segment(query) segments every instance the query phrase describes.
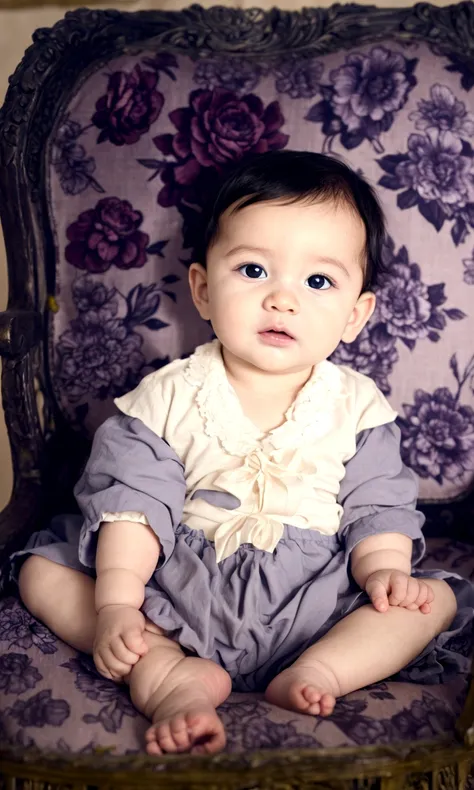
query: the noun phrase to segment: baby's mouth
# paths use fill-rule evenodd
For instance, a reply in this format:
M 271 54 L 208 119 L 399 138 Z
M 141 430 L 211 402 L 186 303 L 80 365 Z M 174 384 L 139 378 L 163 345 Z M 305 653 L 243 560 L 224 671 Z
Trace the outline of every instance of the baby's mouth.
M 295 339 L 287 330 L 282 328 L 270 327 L 270 328 L 263 330 L 258 333 L 264 342 L 270 345 L 280 346 L 287 345 L 294 341 Z

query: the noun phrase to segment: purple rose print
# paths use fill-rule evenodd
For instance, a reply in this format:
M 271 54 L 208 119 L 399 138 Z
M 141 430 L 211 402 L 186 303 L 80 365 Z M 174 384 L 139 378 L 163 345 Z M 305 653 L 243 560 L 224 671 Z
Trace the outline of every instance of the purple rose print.
M 356 148 L 365 139 L 369 140 L 376 151 L 381 153 L 384 149 L 379 136 L 392 126 L 396 112 L 404 106 L 412 89 L 417 82 L 413 74 L 418 59 L 407 60 L 402 54 L 378 45 L 370 50 L 370 54 L 352 53 L 347 56 L 343 65 L 329 73 L 330 84 L 321 86 L 322 101 L 310 108 L 306 116 L 309 121 L 323 124 L 322 129 L 326 137 L 323 150 L 331 150 L 332 140 L 339 134 L 342 145 L 348 149 Z
M 290 137 L 279 130 L 285 122 L 277 100 L 265 107 L 260 98 L 252 93 L 240 97 L 234 92 L 221 88 L 209 90 L 196 90 L 189 95 L 189 106 L 176 109 L 170 113 L 169 118 L 177 130 L 177 134 L 163 134 L 154 138 L 153 142 L 162 155 L 174 159 L 156 160 L 138 160 L 142 165 L 155 171 L 151 178 L 160 173 L 163 185 L 158 195 L 158 202 L 162 207 L 177 206 L 183 218 L 184 247 L 192 247 L 195 227 L 199 220 L 199 208 L 214 187 L 220 173 L 247 154 L 258 153 L 284 148 Z
M 441 734 L 452 731 L 455 721 L 454 712 L 444 703 L 427 692 L 423 692 L 422 700 L 415 700 L 409 707 L 394 715 L 391 721 L 397 736 L 401 736 L 404 740 L 408 738 L 429 739 Z
M 320 82 L 324 68 L 323 64 L 314 59 L 308 60 L 302 60 L 292 59 L 281 63 L 276 67 L 274 71 L 276 79 L 275 85 L 277 92 L 289 94 L 291 98 L 295 99 L 300 98 L 312 98 L 319 92 Z
M 403 187 L 413 190 L 425 201 L 438 201 L 449 209 L 450 206 L 464 207 L 467 201 L 471 184 L 472 157 L 463 155 L 463 142 L 450 131 L 441 132 L 437 129 L 429 128 L 425 136 L 413 134 L 408 137 L 408 159 L 399 163 L 394 172 Z M 403 209 L 403 201 L 400 195 L 399 206 Z
M 471 254 L 471 258 L 463 259 L 463 265 L 464 269 L 463 278 L 464 282 L 469 285 L 474 285 L 474 248 Z
M 138 229 L 144 219 L 141 212 L 133 209 L 130 203 L 117 197 L 108 197 L 100 200 L 94 208 L 81 213 L 75 222 L 67 227 L 67 237 L 70 243 L 66 246 L 65 255 L 67 261 L 78 268 L 94 273 L 103 273 L 113 265 L 124 270 L 143 267 L 147 260 L 147 246 L 149 242 L 149 236 Z
M 170 118 L 178 133 L 160 135 L 153 140 L 162 155 L 175 157 L 175 162 L 156 163 L 164 185 L 159 194 L 158 201 L 162 206 L 179 205 L 182 200 L 199 205 L 210 187 L 209 182 L 228 165 L 249 153 L 257 153 L 283 148 L 289 138 L 279 130 L 284 121 L 278 102 L 274 102 L 266 107 L 256 95 L 250 94 L 240 98 L 233 92 L 220 88 L 209 90 L 196 90 L 190 94 L 188 107 L 182 107 L 170 113 Z
M 86 152 L 83 146 L 77 142 L 79 137 L 86 131 L 79 123 L 72 121 L 66 116 L 59 127 L 52 148 L 51 161 L 58 176 L 63 192 L 68 195 L 76 195 L 81 193 L 91 186 L 98 192 L 103 193 L 104 189 L 92 175 L 97 167 L 94 158 L 86 156 Z
M 117 291 L 113 288 L 107 288 L 103 282 L 91 279 L 93 277 L 83 276 L 76 279 L 72 286 L 71 293 L 74 304 L 79 312 L 93 312 L 99 319 L 104 321 L 115 316 L 118 309 L 118 303 L 114 298 Z
M 474 471 L 474 410 L 469 406 L 460 405 L 458 399 L 462 384 L 474 370 L 471 359 L 471 368 L 460 382 L 457 397 L 446 388 L 439 388 L 432 394 L 419 389 L 414 392 L 414 404 L 403 404 L 404 414 L 399 420 L 402 436 L 401 449 L 403 461 L 420 477 L 433 479 L 441 485 L 447 480 L 457 483 L 461 482 L 466 473 Z M 451 367 L 457 369 L 454 356 Z
M 10 652 L 0 657 L 0 690 L 7 694 L 21 694 L 26 691 L 33 689 L 36 685 L 43 677 L 37 669 L 32 665 L 32 659 L 25 654 Z
M 409 114 L 409 119 L 415 122 L 415 129 L 423 131 L 432 128 L 436 128 L 440 131 L 449 131 L 460 137 L 471 137 L 474 133 L 474 115 L 466 111 L 465 104 L 456 98 L 449 87 L 435 83 L 430 90 L 431 100 L 422 100 L 418 102 L 418 110 Z
M 12 718 L 16 719 L 19 725 L 23 727 L 32 726 L 38 727 L 51 726 L 60 727 L 70 715 L 70 707 L 67 701 L 62 699 L 53 699 L 51 690 L 47 689 L 40 692 L 27 700 L 17 700 L 12 708 L 7 710 L 7 714 Z
M 393 336 L 389 335 L 383 325 L 378 324 L 374 326 L 369 325 L 365 327 L 354 342 L 349 344 L 340 343 L 329 359 L 334 363 L 348 366 L 365 375 L 370 376 L 385 395 L 390 395 L 391 387 L 389 383 L 389 378 L 399 357 L 396 347 L 396 340 Z
M 145 373 L 156 369 L 169 362 L 168 358 L 156 359 L 147 363 L 142 353 L 143 336 L 134 330 L 139 326 L 155 331 L 165 328 L 168 324 L 156 317 L 163 295 L 175 301 L 175 295 L 169 288 L 180 279 L 175 275 L 165 275 L 159 284 L 145 286 L 138 284 L 125 296 L 86 275 L 77 279 L 72 286 L 72 298 L 79 315 L 70 322 L 69 328 L 60 336 L 56 348 L 55 376 L 70 402 L 76 402 L 86 394 L 99 399 L 120 395 L 136 386 Z
M 114 317 L 103 321 L 98 310 L 82 313 L 70 323 L 70 328 L 60 336 L 57 346 L 56 376 L 59 384 L 69 399 L 74 402 L 87 393 L 95 398 L 104 399 L 126 388 L 127 375 L 129 371 L 137 372 L 146 362 L 141 350 L 143 339 L 138 333 L 129 330 L 123 320 Z
M 367 708 L 367 700 L 363 699 L 350 699 L 338 699 L 331 720 L 352 742 L 361 745 L 375 743 L 386 743 L 390 742 L 391 733 L 390 720 L 386 720 L 378 718 L 375 719 L 370 716 L 364 714 Z
M 322 746 L 314 736 L 307 733 L 299 733 L 293 723 L 277 723 L 261 717 L 257 717 L 247 721 L 243 730 L 243 746 L 245 750 L 266 749 L 289 749 L 316 748 Z
M 124 688 L 119 689 L 115 683 L 102 677 L 95 668 L 91 658 L 81 656 L 69 660 L 61 665 L 77 676 L 73 685 L 89 699 L 104 704 L 97 714 L 86 714 L 82 717 L 85 723 L 100 723 L 107 732 L 116 733 L 121 727 L 124 716 L 137 717 L 138 712 L 131 702 L 127 693 Z
M 426 286 L 421 279 L 421 270 L 417 264 L 409 262 L 408 253 L 405 247 L 401 247 L 398 253 L 395 252 L 393 240 L 389 237 L 383 248 L 383 259 L 385 266 L 385 273 L 381 276 L 377 291 L 377 308 L 371 320 L 372 326 L 381 323 L 389 335 L 399 339 L 412 351 L 415 347 L 417 340 L 425 337 L 436 343 L 440 338 L 439 331 L 446 327 L 447 319 L 460 320 L 466 317 L 464 313 L 457 309 L 439 309 L 446 301 L 443 283 Z
M 96 106 L 96 111 L 92 118 L 92 123 L 101 130 L 98 139 L 99 143 L 108 140 L 115 145 L 119 146 L 132 144 L 137 142 L 141 136 L 149 131 L 151 126 L 157 119 L 163 106 L 164 98 L 163 94 L 156 90 L 158 79 L 158 74 L 152 71 L 142 69 L 137 63 L 131 72 L 117 71 L 110 75 L 106 94 L 98 99 Z
M 397 252 L 392 238 L 388 237 L 383 248 L 383 258 L 384 268 L 376 288 L 377 304 L 369 323 L 354 342 L 350 344 L 341 343 L 332 355 L 330 360 L 337 364 L 343 364 L 373 378 L 384 394 L 388 395 L 392 391 L 388 380 L 398 359 L 396 342 L 400 341 L 412 351 L 417 342 L 425 338 L 433 342 L 440 341 L 440 332 L 447 326 L 447 320 L 462 320 L 467 316 L 457 308 L 442 308 L 446 301 L 443 283 L 426 286 L 422 281 L 420 267 L 415 263 L 410 263 L 407 248 L 401 247 Z
M 228 59 L 230 58 L 205 58 L 198 62 L 195 70 L 193 79 L 200 87 L 205 89 L 222 88 L 240 95 L 255 89 L 261 79 L 268 71 L 268 67 L 242 58 Z
M 33 645 L 45 654 L 51 654 L 57 651 L 56 643 L 57 639 L 48 628 L 38 621 L 34 619 L 24 607 L 18 604 L 10 609 L 3 608 L 0 611 L 0 641 L 8 642 L 8 648 L 17 647 L 26 650 L 30 649 Z
M 420 213 L 439 233 L 446 220 L 454 220 L 450 233 L 456 246 L 462 243 L 474 224 L 474 179 L 473 150 L 466 137 L 474 134 L 474 116 L 466 112 L 464 103 L 457 100 L 448 88 L 436 84 L 431 91 L 431 100 L 419 102 L 417 111 L 410 115 L 417 128 L 425 130 L 425 134 L 410 134 L 408 140 L 406 153 L 385 156 L 376 161 L 386 173 L 379 180 L 380 185 L 392 190 L 402 190 L 397 198 L 397 206 L 403 210 L 417 206 Z

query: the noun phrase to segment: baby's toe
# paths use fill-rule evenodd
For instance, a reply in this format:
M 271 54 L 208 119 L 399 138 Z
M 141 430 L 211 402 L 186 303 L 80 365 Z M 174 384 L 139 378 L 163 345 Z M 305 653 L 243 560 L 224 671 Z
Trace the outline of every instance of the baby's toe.
M 330 694 L 326 693 L 322 695 L 320 702 L 320 710 L 319 715 L 323 716 L 327 716 L 331 715 L 334 709 L 336 700 L 334 696 Z
M 178 751 L 184 751 L 189 749 L 193 741 L 190 735 L 190 728 L 184 716 L 177 718 L 173 719 L 170 726 L 171 736 L 175 743 Z
M 147 754 L 156 756 L 158 755 L 162 755 L 163 753 L 157 741 L 155 727 L 153 726 L 146 731 L 145 736 L 146 744 L 145 746 Z
M 173 732 L 171 730 L 171 722 L 167 722 L 161 724 L 155 725 L 156 741 L 162 753 L 176 753 L 178 750 L 178 746 L 175 740 Z
M 224 728 L 215 711 L 196 715 L 188 715 L 187 720 L 190 742 L 192 745 L 191 754 L 212 754 L 222 750 L 224 748 L 226 741 Z

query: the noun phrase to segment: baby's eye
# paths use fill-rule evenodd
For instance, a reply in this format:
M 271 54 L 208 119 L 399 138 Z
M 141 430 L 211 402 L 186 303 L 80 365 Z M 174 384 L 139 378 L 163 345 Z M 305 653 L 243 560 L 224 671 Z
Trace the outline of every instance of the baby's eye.
M 264 268 L 256 264 L 245 264 L 238 269 L 245 277 L 253 279 L 263 279 L 267 276 Z
M 311 275 L 306 282 L 310 288 L 318 290 L 327 290 L 332 287 L 334 287 L 334 282 L 326 276 L 317 274 L 319 275 Z

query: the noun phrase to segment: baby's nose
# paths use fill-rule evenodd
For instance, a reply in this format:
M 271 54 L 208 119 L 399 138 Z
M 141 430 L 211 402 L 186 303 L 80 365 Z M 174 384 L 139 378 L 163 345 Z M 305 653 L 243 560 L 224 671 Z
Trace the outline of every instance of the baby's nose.
M 299 304 L 296 295 L 291 290 L 287 289 L 279 288 L 268 294 L 264 301 L 264 309 L 271 311 L 298 313 L 299 311 Z

